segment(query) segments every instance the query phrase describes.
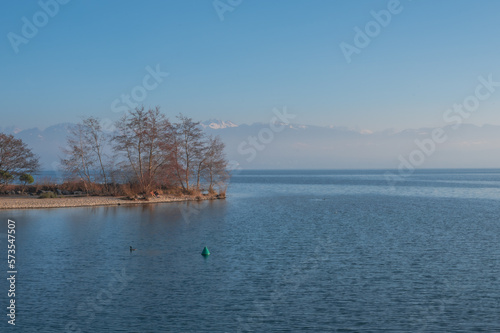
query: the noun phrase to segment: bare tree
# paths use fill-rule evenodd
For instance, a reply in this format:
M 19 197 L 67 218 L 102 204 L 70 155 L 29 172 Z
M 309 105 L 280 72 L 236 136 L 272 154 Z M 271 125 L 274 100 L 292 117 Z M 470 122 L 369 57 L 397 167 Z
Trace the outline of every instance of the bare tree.
M 178 123 L 174 125 L 175 131 L 175 169 L 178 180 L 184 190 L 189 191 L 190 189 L 190 178 L 194 173 L 194 168 L 198 165 L 203 153 L 203 142 L 204 134 L 198 123 L 200 122 L 195 122 L 190 118 L 181 114 L 176 118 L 180 119 Z
M 114 145 L 113 149 L 122 157 L 122 165 L 127 168 L 132 172 L 144 193 L 148 194 L 157 181 L 161 174 L 167 172 L 171 164 L 173 151 L 173 133 L 172 126 L 164 114 L 160 112 L 159 107 L 146 111 L 141 107 L 129 112 L 116 124 L 117 132 L 113 139 Z
M 65 158 L 60 159 L 64 170 L 73 177 L 77 177 L 83 180 L 87 193 L 90 184 L 97 181 L 105 183 L 106 192 L 108 189 L 108 173 L 105 166 L 107 164 L 105 150 L 109 140 L 107 136 L 104 132 L 98 119 L 94 117 L 82 118 L 82 121 L 72 128 L 67 139 L 67 148 L 62 148 Z
M 214 184 L 220 184 L 226 182 L 229 177 L 227 170 L 228 163 L 224 151 L 225 145 L 222 141 L 219 136 L 214 137 L 210 136 L 208 139 L 208 143 L 205 155 L 204 162 L 204 171 L 205 177 L 209 185 L 209 191 L 210 193 L 214 192 Z
M 205 137 L 203 137 L 202 141 L 199 143 L 201 144 L 199 148 L 199 156 L 197 160 L 196 173 L 196 188 L 200 190 L 200 182 L 202 177 L 202 173 L 203 173 L 206 167 L 206 163 L 208 155 L 207 156 L 209 142 L 206 141 Z
M 66 156 L 66 158 L 61 158 L 61 164 L 64 170 L 72 176 L 80 178 L 83 182 L 87 193 L 89 192 L 89 185 L 93 182 L 92 169 L 96 163 L 92 153 L 92 148 L 86 137 L 87 131 L 84 125 L 81 123 L 70 129 L 69 137 L 67 137 L 67 147 L 61 149 Z
M 4 176 L 0 177 L 7 182 L 15 177 L 13 176 L 19 176 L 24 173 L 32 173 L 36 171 L 40 168 L 39 159 L 21 139 L 17 139 L 12 135 L 7 135 L 0 132 L 0 170 Z
M 108 136 L 104 132 L 98 118 L 93 117 L 83 118 L 82 125 L 83 127 L 85 140 L 86 140 L 88 145 L 91 149 L 94 154 L 96 161 L 100 170 L 100 174 L 103 181 L 107 190 L 108 187 L 107 171 L 105 167 L 106 163 L 105 159 L 106 157 L 104 150 L 109 140 Z

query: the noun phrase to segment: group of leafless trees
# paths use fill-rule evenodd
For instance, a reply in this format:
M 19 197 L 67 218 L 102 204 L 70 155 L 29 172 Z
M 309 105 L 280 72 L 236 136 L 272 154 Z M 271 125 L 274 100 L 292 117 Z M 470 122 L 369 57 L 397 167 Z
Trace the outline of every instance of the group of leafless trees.
M 100 184 L 106 188 L 118 183 L 134 184 L 140 192 L 147 195 L 152 191 L 162 188 L 180 188 L 185 194 L 204 189 L 212 193 L 223 187 L 228 178 L 227 163 L 224 152 L 224 144 L 219 137 L 207 136 L 198 123 L 181 114 L 177 117 L 177 121 L 173 123 L 160 111 L 159 107 L 146 110 L 142 107 L 130 111 L 116 123 L 114 131 L 110 134 L 104 130 L 99 119 L 92 117 L 85 118 L 71 130 L 67 139 L 67 146 L 63 148 L 64 158 L 60 159 L 64 170 L 74 179 L 82 180 L 88 190 L 92 184 Z

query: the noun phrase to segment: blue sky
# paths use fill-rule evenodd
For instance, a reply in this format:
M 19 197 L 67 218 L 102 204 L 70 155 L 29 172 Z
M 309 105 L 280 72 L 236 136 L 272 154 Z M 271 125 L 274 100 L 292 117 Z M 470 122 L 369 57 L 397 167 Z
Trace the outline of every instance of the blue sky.
M 272 108 L 285 106 L 297 116 L 296 122 L 317 125 L 331 125 L 373 130 L 413 128 L 442 125 L 445 110 L 473 93 L 479 77 L 491 75 L 500 82 L 499 1 L 400 1 L 400 13 L 391 15 L 390 23 L 371 39 L 370 43 L 347 62 L 339 45 L 343 42 L 354 45 L 355 27 L 362 29 L 373 19 L 371 11 L 387 10 L 389 1 L 261 0 L 220 0 L 235 5 L 220 18 L 211 0 L 131 1 L 89 1 L 73 0 L 59 7 L 58 12 L 15 52 L 7 34 L 22 36 L 23 17 L 33 24 L 33 16 L 42 10 L 38 1 L 4 1 L 0 19 L 0 81 L 2 120 L 0 126 L 43 127 L 62 122 L 76 122 L 82 115 L 93 115 L 116 120 L 120 113 L 112 111 L 111 104 L 123 94 L 129 94 L 137 86 L 142 86 L 147 66 L 169 73 L 142 101 L 145 107 L 159 105 L 171 117 L 180 112 L 199 120 L 217 118 L 242 123 L 267 122 L 273 116 Z M 489 97 L 467 121 L 476 124 L 500 124 L 500 90 Z M 56 0 L 41 0 L 46 4 Z

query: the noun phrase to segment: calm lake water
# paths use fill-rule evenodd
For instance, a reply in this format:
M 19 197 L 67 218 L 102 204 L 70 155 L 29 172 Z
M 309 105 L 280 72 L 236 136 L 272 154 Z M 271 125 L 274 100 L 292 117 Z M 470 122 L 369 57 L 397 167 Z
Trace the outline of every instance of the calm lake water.
M 472 332 L 500 332 L 500 170 L 429 170 L 417 172 L 389 186 L 382 171 L 243 171 L 232 178 L 226 201 L 135 206 L 9 211 L 0 211 L 4 272 L 6 277 L 7 218 L 16 220 L 17 273 L 16 290 L 16 331 L 23 332 Z M 0 331 L 7 332 L 7 283 L 4 277 L 0 285 L 1 317 Z M 212 254 L 206 258 L 200 255 L 205 245 Z M 138 249 L 130 253 L 129 245 Z

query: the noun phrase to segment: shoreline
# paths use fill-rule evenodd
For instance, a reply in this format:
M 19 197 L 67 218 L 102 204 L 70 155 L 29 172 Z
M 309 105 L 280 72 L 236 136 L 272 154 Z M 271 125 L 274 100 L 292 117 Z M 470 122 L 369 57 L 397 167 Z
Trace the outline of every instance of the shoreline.
M 198 198 L 190 196 L 184 196 L 180 197 L 168 196 L 157 198 L 150 198 L 148 201 L 144 200 L 131 200 L 120 197 L 104 196 L 89 196 L 87 197 L 73 197 L 51 198 L 39 199 L 41 198 L 23 197 L 0 197 L 0 210 L 42 209 L 49 208 L 65 208 L 88 207 L 106 206 L 137 205 L 160 203 L 182 202 L 189 201 L 219 200 L 219 198 L 215 196 L 210 196 Z

